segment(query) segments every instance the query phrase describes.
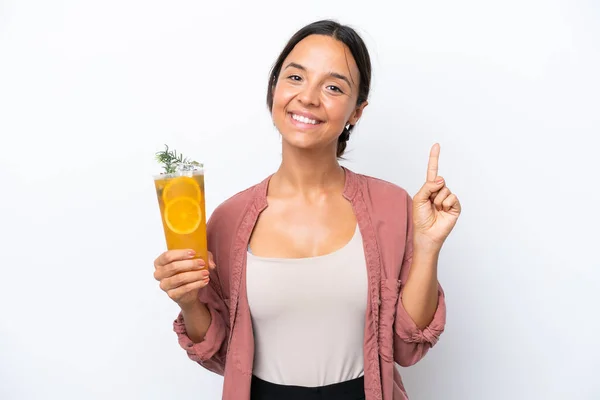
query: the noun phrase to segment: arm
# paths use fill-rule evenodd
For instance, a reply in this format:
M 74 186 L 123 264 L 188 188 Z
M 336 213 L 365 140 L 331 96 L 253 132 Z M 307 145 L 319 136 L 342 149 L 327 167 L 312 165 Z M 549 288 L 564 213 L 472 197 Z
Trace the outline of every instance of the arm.
M 413 249 L 413 225 L 409 223 L 405 254 L 400 275 L 401 286 L 396 313 L 394 345 L 394 359 L 400 365 L 405 367 L 413 365 L 422 359 L 427 353 L 438 341 L 444 329 L 446 321 L 446 309 L 444 293 L 442 288 L 437 279 L 437 256 L 428 252 L 423 252 L 417 248 Z M 409 199 L 409 209 L 408 214 L 410 219 L 412 213 L 410 208 L 411 202 Z
M 173 328 L 177 335 L 179 344 L 187 353 L 190 359 L 197 362 L 205 368 L 220 375 L 224 374 L 227 349 L 227 338 L 230 332 L 229 323 L 229 311 L 227 301 L 222 295 L 221 280 L 219 269 L 226 268 L 226 265 L 220 266 L 221 247 L 228 245 L 216 239 L 217 231 L 222 230 L 218 222 L 216 209 L 207 224 L 208 246 L 215 252 L 210 254 L 215 258 L 210 260 L 211 267 L 209 284 L 198 291 L 198 300 L 187 307 L 182 307 L 177 319 L 173 322 Z
M 211 316 L 210 312 L 205 304 L 198 302 L 190 306 L 181 308 L 181 312 L 182 318 L 185 324 L 185 328 L 188 336 L 192 342 L 199 343 L 203 341 L 211 323 Z
M 416 363 L 436 344 L 445 327 L 446 317 L 446 309 L 444 293 L 438 282 L 437 275 L 438 256 L 444 242 L 454 227 L 461 211 L 461 206 L 456 195 L 452 194 L 443 178 L 437 175 L 440 146 L 436 144 L 431 148 L 425 183 L 412 201 L 408 195 L 407 208 L 407 240 L 400 280 L 404 285 L 400 291 L 395 324 L 396 338 L 394 345 L 395 360 L 401 365 L 406 366 Z
M 225 360 L 227 353 L 227 338 L 229 334 L 229 313 L 227 305 L 215 287 L 217 279 L 211 278 L 209 285 L 198 291 L 198 303 L 182 309 L 177 318 L 173 323 L 173 327 L 180 345 L 187 353 L 189 358 L 211 371 L 223 376 L 225 369 Z M 211 274 L 215 274 L 216 268 Z
M 197 362 L 207 369 L 220 375 L 224 374 L 227 345 L 226 339 L 229 334 L 229 315 L 226 303 L 218 294 L 214 287 L 214 279 L 211 279 L 210 284 L 206 287 L 199 291 L 198 302 L 194 305 L 182 310 L 175 321 L 173 326 L 178 338 L 179 345 L 187 352 L 189 359 Z
M 401 301 L 404 308 L 419 329 L 425 329 L 431 322 L 437 309 L 439 292 L 438 291 L 437 267 L 439 252 L 432 252 L 422 251 L 415 249 L 413 253 L 411 265 L 409 271 L 408 278 L 404 286 L 403 294 L 399 301 Z

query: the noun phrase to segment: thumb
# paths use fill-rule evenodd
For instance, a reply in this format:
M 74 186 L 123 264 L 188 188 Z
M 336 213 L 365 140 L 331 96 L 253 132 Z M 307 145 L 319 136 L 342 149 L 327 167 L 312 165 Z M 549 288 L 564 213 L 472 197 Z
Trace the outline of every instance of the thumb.
M 216 266 L 212 252 L 208 251 L 208 256 L 209 260 L 208 265 L 209 269 L 214 270 Z
M 427 181 L 421 188 L 418 193 L 417 192 L 412 200 L 416 203 L 421 204 L 429 202 L 432 195 L 437 192 L 443 188 L 445 184 L 445 180 L 439 175 L 434 181 Z

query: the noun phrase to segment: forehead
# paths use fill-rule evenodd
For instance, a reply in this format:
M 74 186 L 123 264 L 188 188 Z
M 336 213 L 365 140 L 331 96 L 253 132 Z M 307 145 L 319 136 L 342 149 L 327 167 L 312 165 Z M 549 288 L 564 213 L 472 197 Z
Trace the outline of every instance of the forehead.
M 329 36 L 321 35 L 310 35 L 299 42 L 290 53 L 284 62 L 283 68 L 290 62 L 294 62 L 303 65 L 310 73 L 323 74 L 327 74 L 334 72 L 346 75 L 350 75 L 352 81 L 356 84 L 358 83 L 359 73 L 356 63 L 348 47 L 342 42 Z

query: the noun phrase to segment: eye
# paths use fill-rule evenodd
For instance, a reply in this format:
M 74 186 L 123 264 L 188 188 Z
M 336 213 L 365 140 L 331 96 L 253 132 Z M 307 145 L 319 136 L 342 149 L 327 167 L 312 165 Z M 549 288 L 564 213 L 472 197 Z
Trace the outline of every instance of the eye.
M 333 85 L 329 85 L 328 87 L 327 85 L 327 88 L 335 92 L 342 93 L 344 92 L 338 87 Z
M 291 75 L 287 78 L 292 80 L 295 81 L 301 81 L 301 77 L 297 75 Z

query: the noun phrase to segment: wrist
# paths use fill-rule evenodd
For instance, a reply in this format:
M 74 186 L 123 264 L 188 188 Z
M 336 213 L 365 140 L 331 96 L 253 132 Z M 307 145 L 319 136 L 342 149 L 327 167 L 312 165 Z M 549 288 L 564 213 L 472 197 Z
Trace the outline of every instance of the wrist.
M 437 243 L 426 237 L 415 234 L 413 240 L 413 257 L 417 255 L 421 257 L 430 258 L 437 258 L 441 251 L 442 245 Z
M 182 312 L 185 314 L 193 313 L 201 308 L 200 303 L 197 299 L 193 301 L 186 303 L 182 303 L 178 304 Z
M 413 260 L 417 258 L 424 261 L 429 260 L 433 261 L 438 259 L 441 251 L 441 247 L 431 246 L 413 246 Z

